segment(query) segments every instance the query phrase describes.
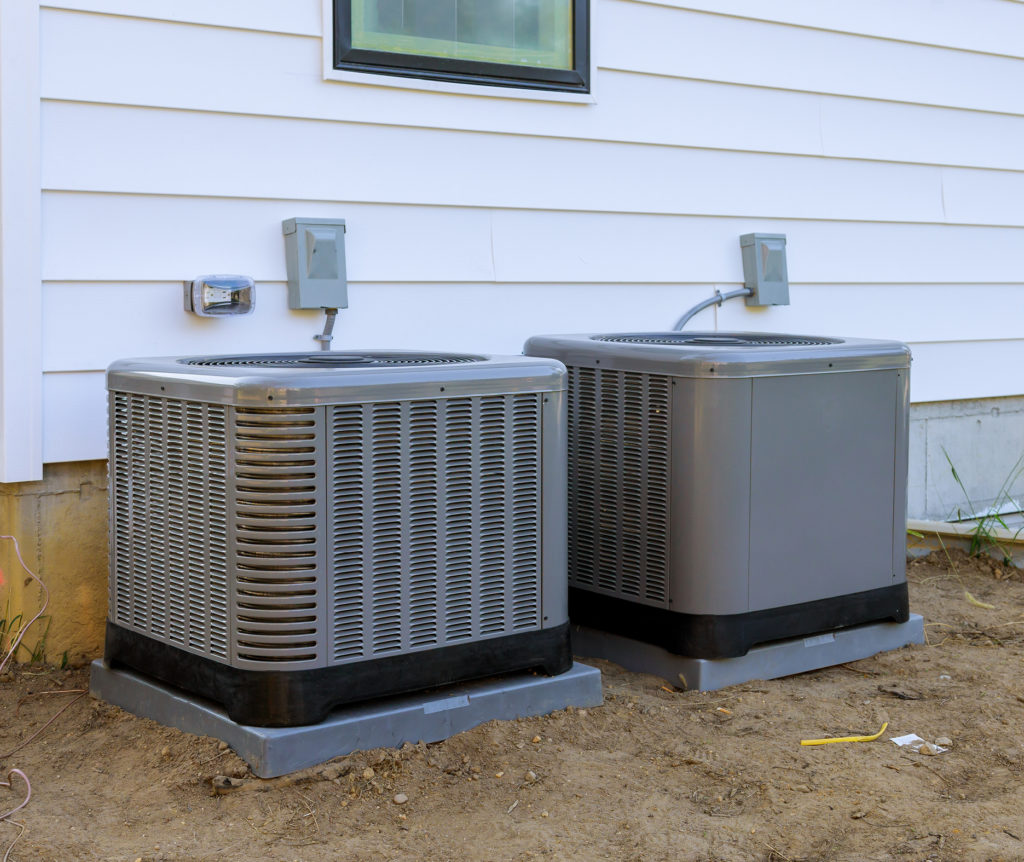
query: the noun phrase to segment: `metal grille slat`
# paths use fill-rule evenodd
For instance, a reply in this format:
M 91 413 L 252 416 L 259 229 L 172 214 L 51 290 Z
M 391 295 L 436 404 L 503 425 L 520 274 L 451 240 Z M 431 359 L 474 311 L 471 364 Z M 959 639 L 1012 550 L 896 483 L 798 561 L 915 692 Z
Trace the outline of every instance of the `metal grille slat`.
M 505 410 L 506 404 L 503 396 L 491 396 L 480 399 L 479 442 L 480 484 L 477 520 L 479 532 L 480 551 L 475 579 L 480 618 L 479 625 L 481 634 L 491 634 L 504 630 L 505 551 L 508 544 L 505 534 L 505 504 L 506 448 L 504 436 L 506 423 Z
M 448 642 L 468 639 L 474 634 L 473 619 L 473 583 L 475 533 L 473 525 L 476 492 L 473 462 L 474 431 L 475 427 L 473 403 L 470 399 L 450 399 L 445 406 L 445 517 L 447 536 L 444 552 L 445 605 L 445 635 Z
M 130 624 L 130 610 L 132 595 L 132 563 L 130 526 L 131 522 L 131 484 L 129 466 L 130 432 L 129 420 L 131 396 L 117 392 L 110 394 L 111 440 L 109 469 L 110 479 L 111 535 L 110 539 L 111 573 L 108 602 L 112 619 L 124 625 Z
M 408 404 L 408 432 L 407 497 L 409 505 L 408 539 L 409 621 L 408 643 L 415 648 L 436 644 L 438 639 L 438 609 L 437 605 L 438 575 L 437 571 L 438 485 L 438 406 L 436 401 L 421 401 Z
M 569 458 L 568 481 L 569 510 L 568 529 L 568 553 L 570 579 L 580 586 L 595 586 L 597 567 L 597 507 L 596 494 L 599 483 L 597 474 L 599 453 L 597 426 L 597 371 L 585 368 L 570 368 L 568 398 Z
M 235 607 L 232 622 L 234 650 L 240 664 L 251 667 L 287 663 L 303 667 L 322 666 L 326 661 L 325 636 L 321 629 L 324 558 L 322 537 L 323 483 L 321 479 L 323 454 L 321 414 L 311 407 L 271 408 L 237 407 L 232 414 L 232 441 L 237 467 L 232 478 L 232 507 L 234 515 L 235 539 L 232 558 Z
M 328 421 L 331 534 L 332 657 L 335 662 L 431 648 L 540 626 L 540 479 L 541 397 L 531 393 L 329 407 Z
M 228 659 L 226 462 L 226 408 L 143 395 L 111 392 L 111 572 L 111 620 L 179 647 L 222 660 Z
M 363 478 L 365 463 L 364 407 L 360 404 L 333 407 L 330 429 L 331 510 L 332 566 L 331 597 L 332 601 L 332 648 L 334 661 L 361 658 L 364 654 L 364 572 L 366 568 L 364 517 L 366 502 Z
M 670 505 L 670 380 L 666 376 L 569 366 L 569 584 L 625 597 L 645 603 L 667 606 Z
M 541 489 L 541 430 L 536 418 L 541 407 L 539 395 L 519 395 L 514 398 L 512 419 L 511 520 L 512 581 L 511 626 L 516 630 L 537 627 L 540 622 L 540 526 L 538 501 Z
M 401 432 L 402 406 L 397 403 L 372 404 L 371 473 L 372 477 L 371 572 L 372 591 L 371 606 L 372 634 L 372 652 L 376 654 L 400 650 L 402 643 L 402 561 L 403 553 L 402 518 L 403 442 Z

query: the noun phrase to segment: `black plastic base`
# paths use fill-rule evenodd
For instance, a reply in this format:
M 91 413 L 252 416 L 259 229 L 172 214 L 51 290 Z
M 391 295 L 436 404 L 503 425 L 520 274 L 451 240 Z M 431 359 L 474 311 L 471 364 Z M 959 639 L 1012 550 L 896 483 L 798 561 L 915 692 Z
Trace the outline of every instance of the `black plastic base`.
M 567 671 L 572 665 L 569 624 L 537 631 L 324 668 L 287 671 L 259 671 L 239 669 L 185 651 L 108 622 L 106 629 L 105 660 L 112 666 L 129 668 L 222 706 L 232 721 L 251 726 L 284 727 L 314 724 L 323 721 L 331 709 L 355 702 L 415 691 L 505 673 L 535 669 L 553 676 Z
M 889 620 L 905 623 L 909 618 L 909 603 L 906 582 L 893 586 L 793 605 L 733 615 L 707 615 L 683 613 L 645 605 L 577 588 L 569 588 L 569 609 L 571 622 L 660 646 L 677 655 L 705 659 L 730 658 L 745 655 L 754 645 L 783 639 L 808 636 L 860 624 Z

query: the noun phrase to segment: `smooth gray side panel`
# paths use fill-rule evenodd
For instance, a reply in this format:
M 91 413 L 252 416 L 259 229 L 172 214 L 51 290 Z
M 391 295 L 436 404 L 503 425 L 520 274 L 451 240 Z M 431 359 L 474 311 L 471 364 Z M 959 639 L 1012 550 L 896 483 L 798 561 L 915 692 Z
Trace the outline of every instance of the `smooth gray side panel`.
M 906 572 L 906 530 L 909 462 L 909 383 L 910 373 L 909 369 L 896 372 L 896 412 L 894 481 L 892 561 L 892 583 L 904 582 Z
M 673 386 L 672 495 L 670 606 L 673 611 L 695 614 L 731 614 L 747 612 L 749 553 L 747 526 L 750 515 L 749 457 L 751 436 L 750 413 L 752 381 L 748 379 L 698 379 L 676 378 Z
M 888 586 L 893 583 L 893 477 L 896 442 L 896 370 L 766 378 L 753 381 L 752 410 L 750 553 L 750 611 L 788 605 Z
M 566 400 L 564 391 L 545 393 L 542 398 L 541 527 L 541 599 L 542 611 L 541 628 L 559 626 L 568 620 L 567 589 L 567 465 Z

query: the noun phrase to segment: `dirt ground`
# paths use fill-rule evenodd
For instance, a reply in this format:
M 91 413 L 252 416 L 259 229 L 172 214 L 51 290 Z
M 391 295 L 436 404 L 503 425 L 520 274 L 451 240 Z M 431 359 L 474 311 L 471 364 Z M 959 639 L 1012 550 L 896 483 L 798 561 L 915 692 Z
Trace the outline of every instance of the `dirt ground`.
M 442 743 L 356 753 L 302 773 L 266 781 L 254 778 L 240 759 L 213 739 L 188 736 L 82 696 L 21 750 L 7 755 L 77 695 L 51 692 L 87 688 L 87 671 L 20 667 L 0 683 L 0 777 L 13 767 L 24 770 L 33 785 L 29 804 L 0 826 L 0 857 L 25 827 L 8 860 L 144 860 L 553 860 L 1024 860 L 1024 586 L 1019 572 L 954 553 L 953 566 L 935 555 L 909 564 L 912 609 L 925 617 L 929 643 L 841 666 L 775 681 L 758 681 L 711 693 L 679 692 L 659 678 L 627 672 L 602 661 L 605 701 L 601 707 L 478 727 Z M 888 738 L 906 733 L 951 740 L 950 751 L 929 756 L 900 749 Z M 875 733 L 885 720 L 890 727 L 878 741 L 801 747 L 801 738 Z M 0 814 L 24 799 L 24 786 L 16 775 L 11 790 L 0 786 Z M 235 778 L 236 788 L 214 795 L 217 776 Z

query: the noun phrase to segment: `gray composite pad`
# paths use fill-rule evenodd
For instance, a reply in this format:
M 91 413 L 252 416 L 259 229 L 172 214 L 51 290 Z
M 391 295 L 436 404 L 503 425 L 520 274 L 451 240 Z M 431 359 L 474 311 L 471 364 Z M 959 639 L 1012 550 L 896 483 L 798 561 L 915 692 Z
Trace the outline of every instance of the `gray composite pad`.
M 689 690 L 709 691 L 757 679 L 773 679 L 857 660 L 907 645 L 924 643 L 923 617 L 912 613 L 906 623 L 883 622 L 861 625 L 820 635 L 773 642 L 752 648 L 745 656 L 719 659 L 698 659 L 675 655 L 660 647 L 583 626 L 572 626 L 573 653 L 578 655 L 609 660 L 629 670 L 656 675 Z
M 210 736 L 226 741 L 260 778 L 269 778 L 299 770 L 357 750 L 399 746 L 406 742 L 436 742 L 491 720 L 543 715 L 567 707 L 593 707 L 602 703 L 600 671 L 577 662 L 567 672 L 553 677 L 516 674 L 345 707 L 336 711 L 320 724 L 282 728 L 243 726 L 230 720 L 221 708 L 129 671 L 111 668 L 98 659 L 91 666 L 90 694 L 133 713 L 193 734 Z

